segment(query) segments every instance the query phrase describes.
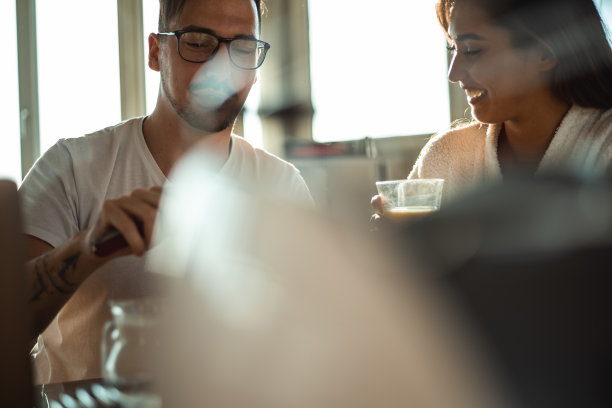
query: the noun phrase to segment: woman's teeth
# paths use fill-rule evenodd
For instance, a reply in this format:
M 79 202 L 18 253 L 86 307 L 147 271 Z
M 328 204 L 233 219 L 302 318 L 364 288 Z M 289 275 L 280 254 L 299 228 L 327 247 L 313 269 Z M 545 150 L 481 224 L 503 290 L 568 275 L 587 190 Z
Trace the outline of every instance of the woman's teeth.
M 484 95 L 486 92 L 485 90 L 469 89 L 465 89 L 466 94 L 469 99 L 473 99 L 478 98 Z

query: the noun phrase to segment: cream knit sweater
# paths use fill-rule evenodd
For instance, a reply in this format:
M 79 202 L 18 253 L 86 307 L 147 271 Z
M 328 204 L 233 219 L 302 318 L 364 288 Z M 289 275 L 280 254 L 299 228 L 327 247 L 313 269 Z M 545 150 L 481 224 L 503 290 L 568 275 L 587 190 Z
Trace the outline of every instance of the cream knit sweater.
M 445 178 L 444 193 L 444 202 L 479 185 L 503 180 L 497 154 L 497 144 L 502 125 L 498 124 L 488 125 L 475 122 L 433 136 L 423 148 L 408 178 Z M 599 177 L 612 171 L 612 109 L 606 111 L 573 105 L 566 114 L 539 165 L 536 174 L 562 171 L 589 177 Z

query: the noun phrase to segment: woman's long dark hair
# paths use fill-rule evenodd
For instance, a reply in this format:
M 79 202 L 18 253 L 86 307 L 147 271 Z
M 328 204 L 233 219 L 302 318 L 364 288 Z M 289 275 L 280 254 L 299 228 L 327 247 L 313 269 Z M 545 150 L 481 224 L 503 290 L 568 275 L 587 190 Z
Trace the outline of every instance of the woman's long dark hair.
M 468 2 L 484 10 L 492 17 L 495 24 L 510 30 L 515 45 L 521 47 L 543 42 L 552 50 L 559 62 L 553 70 L 551 87 L 553 92 L 558 98 L 571 104 L 606 109 L 612 108 L 612 51 L 605 26 L 592 0 L 438 0 L 436 5 L 438 20 L 447 33 L 451 9 L 457 3 Z

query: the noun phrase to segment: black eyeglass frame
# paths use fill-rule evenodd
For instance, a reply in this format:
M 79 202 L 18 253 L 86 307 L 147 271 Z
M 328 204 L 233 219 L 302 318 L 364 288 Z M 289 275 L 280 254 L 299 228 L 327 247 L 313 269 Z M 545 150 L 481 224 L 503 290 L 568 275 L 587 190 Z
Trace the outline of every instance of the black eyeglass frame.
M 227 43 L 227 49 L 229 58 L 233 65 L 242 70 L 254 70 L 259 68 L 263 63 L 267 54 L 267 53 L 271 46 L 269 43 L 258 39 L 247 37 L 240 37 L 228 38 L 220 37 L 205 30 L 175 30 L 177 31 L 165 32 L 160 32 L 156 34 L 159 35 L 171 36 L 173 35 L 177 37 L 177 51 L 180 57 L 185 61 L 193 63 L 202 63 L 214 58 L 222 43 Z M 197 32 L 206 34 L 215 38 L 218 42 L 217 46 L 207 59 L 200 61 L 189 60 L 182 55 L 180 48 L 180 39 L 182 35 L 190 32 Z M 230 50 L 231 42 L 235 40 L 247 40 L 254 41 L 259 45 L 263 45 L 263 56 L 257 66 L 253 68 L 245 68 L 237 64 L 233 59 Z

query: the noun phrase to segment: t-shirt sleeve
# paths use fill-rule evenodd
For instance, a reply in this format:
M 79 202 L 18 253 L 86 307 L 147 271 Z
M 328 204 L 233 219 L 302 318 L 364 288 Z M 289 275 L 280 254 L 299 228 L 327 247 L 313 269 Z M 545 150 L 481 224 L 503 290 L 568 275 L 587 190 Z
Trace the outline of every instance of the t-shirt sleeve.
M 314 201 L 307 185 L 299 170 L 294 165 L 263 150 L 255 148 L 242 138 L 238 137 L 232 137 L 234 142 L 230 156 L 220 172 L 221 175 L 237 181 L 247 190 L 252 190 L 256 194 L 268 197 L 275 200 L 282 200 L 308 207 L 314 207 Z M 200 155 L 199 161 L 201 161 L 202 150 L 194 149 L 190 155 L 193 160 Z
M 77 199 L 72 158 L 68 150 L 60 141 L 52 147 L 37 161 L 24 180 L 19 189 L 23 212 L 23 225 L 24 233 L 38 238 L 48 243 L 54 247 L 61 245 L 79 231 L 77 212 Z
M 287 192 L 287 196 L 293 201 L 302 205 L 309 207 L 314 207 L 315 205 L 314 200 L 306 183 L 300 173 L 298 169 L 293 169 L 293 171 L 288 182 L 291 190 Z

